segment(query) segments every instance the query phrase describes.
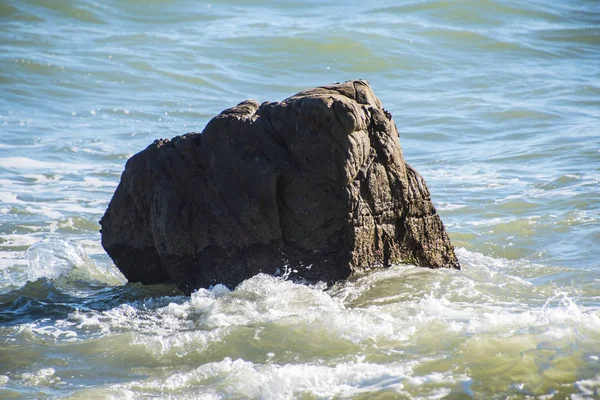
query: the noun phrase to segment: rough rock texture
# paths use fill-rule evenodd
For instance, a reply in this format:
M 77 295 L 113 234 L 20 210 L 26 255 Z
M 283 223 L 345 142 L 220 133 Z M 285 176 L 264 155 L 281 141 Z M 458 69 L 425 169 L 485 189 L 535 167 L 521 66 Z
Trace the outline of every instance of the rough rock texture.
M 280 102 L 258 104 L 250 100 L 224 111 L 209 122 L 202 134 L 191 133 L 168 140 L 158 140 L 128 160 L 119 185 L 102 220 L 102 244 L 117 266 L 130 281 L 149 284 L 172 282 L 187 293 L 197 288 L 222 283 L 232 286 L 260 272 L 273 274 L 287 266 L 295 279 L 332 282 L 345 278 L 356 271 L 403 262 L 434 268 L 460 268 L 446 231 L 430 199 L 430 194 L 422 177 L 404 161 L 395 124 L 365 81 L 351 81 L 304 91 Z

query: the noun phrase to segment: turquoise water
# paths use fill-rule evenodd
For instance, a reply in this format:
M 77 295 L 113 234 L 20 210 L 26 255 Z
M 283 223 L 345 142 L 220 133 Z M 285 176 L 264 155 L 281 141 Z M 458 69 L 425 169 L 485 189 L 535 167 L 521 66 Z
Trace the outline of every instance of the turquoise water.
M 0 11 L 0 398 L 330 399 L 600 398 L 600 4 L 596 1 L 410 1 L 404 2 L 228 1 L 204 3 L 180 0 L 39 1 L 3 0 Z M 98 221 L 109 203 L 127 159 L 156 139 L 201 130 L 213 115 L 247 98 L 275 101 L 314 86 L 358 78 L 367 80 L 396 121 L 405 158 L 424 176 L 456 248 L 463 271 L 433 271 L 402 265 L 360 276 L 327 290 L 319 285 L 308 287 L 265 276 L 253 277 L 232 290 L 219 286 L 184 297 L 168 286 L 148 287 L 126 283 L 100 245 Z

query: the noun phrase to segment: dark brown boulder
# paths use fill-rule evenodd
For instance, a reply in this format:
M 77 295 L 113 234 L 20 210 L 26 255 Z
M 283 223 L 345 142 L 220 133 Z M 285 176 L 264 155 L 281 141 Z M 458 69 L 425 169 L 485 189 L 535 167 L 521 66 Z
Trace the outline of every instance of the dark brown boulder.
M 158 140 L 128 160 L 119 185 L 101 222 L 102 244 L 117 266 L 130 281 L 151 284 L 172 282 L 187 293 L 197 288 L 223 283 L 231 287 L 260 272 L 273 274 L 287 266 L 293 279 L 333 282 L 347 277 L 354 272 L 395 263 L 408 262 L 431 268 L 460 268 L 448 235 L 430 199 L 430 194 L 422 177 L 404 161 L 395 124 L 365 81 L 351 81 L 301 92 L 281 102 L 259 104 L 250 100 L 224 111 L 211 120 L 202 133 L 191 133 L 168 140 Z

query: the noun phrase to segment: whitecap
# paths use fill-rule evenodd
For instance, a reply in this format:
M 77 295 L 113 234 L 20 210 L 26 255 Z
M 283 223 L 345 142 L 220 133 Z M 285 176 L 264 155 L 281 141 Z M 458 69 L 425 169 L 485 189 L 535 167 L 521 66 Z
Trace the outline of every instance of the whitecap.
M 34 281 L 42 277 L 54 280 L 56 285 L 63 288 L 68 288 L 70 282 L 82 281 L 90 283 L 113 285 L 121 285 L 127 281 L 120 272 L 112 265 L 102 267 L 90 259 L 80 243 L 51 237 L 33 244 L 26 252 L 28 263 L 27 267 L 21 274 L 21 282 L 13 282 L 14 285 L 23 284 L 27 281 Z
M 340 362 L 334 365 L 300 364 L 270 365 L 256 364 L 245 360 L 226 357 L 221 361 L 208 363 L 188 372 L 179 372 L 164 378 L 156 378 L 111 386 L 103 390 L 93 390 L 88 393 L 125 397 L 142 392 L 150 395 L 171 398 L 189 399 L 194 398 L 258 398 L 266 400 L 305 398 L 350 398 L 385 393 L 396 396 L 412 398 L 414 393 L 424 399 L 437 399 L 442 398 L 450 393 L 448 386 L 457 386 L 469 380 L 468 376 L 437 373 L 420 375 L 414 372 L 411 363 L 394 363 L 387 365 L 356 361 Z
M 55 369 L 51 367 L 46 368 L 42 368 L 36 371 L 23 373 L 21 375 L 21 383 L 26 386 L 40 386 L 55 385 L 61 382 L 59 377 L 55 376 Z

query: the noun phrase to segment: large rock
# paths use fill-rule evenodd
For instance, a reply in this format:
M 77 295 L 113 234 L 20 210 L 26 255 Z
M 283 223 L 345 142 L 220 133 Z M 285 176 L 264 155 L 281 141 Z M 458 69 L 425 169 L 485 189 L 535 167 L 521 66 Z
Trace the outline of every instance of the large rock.
M 171 282 L 187 293 L 197 288 L 222 283 L 232 287 L 255 274 L 289 270 L 293 279 L 332 282 L 345 278 L 357 271 L 404 262 L 432 268 L 460 268 L 446 231 L 430 199 L 430 194 L 422 177 L 404 161 L 395 124 L 365 81 L 351 81 L 301 92 L 281 102 L 258 104 L 250 99 L 222 112 L 210 121 L 202 133 L 191 133 L 168 140 L 158 140 L 128 160 L 119 185 L 102 220 L 102 244 L 117 266 L 130 281 L 150 284 Z

